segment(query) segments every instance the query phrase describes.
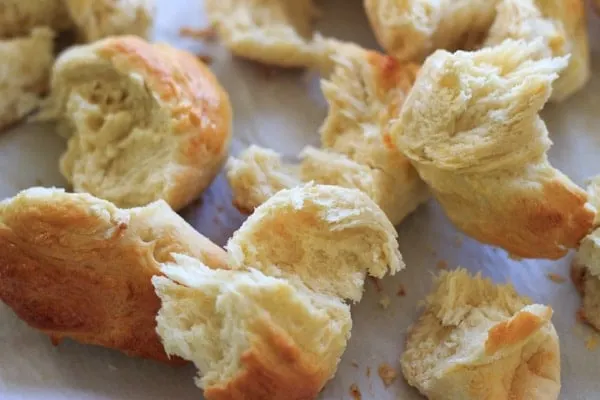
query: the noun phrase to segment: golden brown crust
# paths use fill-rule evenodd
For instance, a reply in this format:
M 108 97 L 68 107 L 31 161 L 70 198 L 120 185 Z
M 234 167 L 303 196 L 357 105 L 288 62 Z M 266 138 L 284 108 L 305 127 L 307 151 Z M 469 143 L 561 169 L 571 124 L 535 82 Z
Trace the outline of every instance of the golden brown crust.
M 66 337 L 85 343 L 118 349 L 129 355 L 176 363 L 182 360 L 167 357 L 155 329 L 160 302 L 151 283 L 152 276 L 160 274 L 159 263 L 169 260 L 172 251 L 204 258 L 204 262 L 213 267 L 225 266 L 225 252 L 195 231 L 164 204 L 156 203 L 142 209 L 120 210 L 110 204 L 87 195 L 69 194 L 55 191 L 33 196 L 31 191 L 26 191 L 0 205 L 0 299 L 12 308 L 18 316 L 31 326 L 47 334 L 56 342 Z
M 60 120 L 70 137 L 68 150 L 61 159 L 61 171 L 73 185 L 75 191 L 87 192 L 113 202 L 122 207 L 140 206 L 162 198 L 176 210 L 183 208 L 207 188 L 219 171 L 227 154 L 231 133 L 231 108 L 228 96 L 208 67 L 191 54 L 164 44 L 152 44 L 133 36 L 118 36 L 99 41 L 90 45 L 73 48 L 63 54 L 55 65 L 52 83 L 52 100 L 49 115 Z
M 538 114 L 550 96 L 553 83 L 567 63 L 567 59 L 547 57 L 545 44 L 540 40 L 531 42 L 507 40 L 498 45 L 473 52 L 437 52 L 428 58 L 407 100 L 391 130 L 394 142 L 413 163 L 455 225 L 469 235 L 482 242 L 499 246 L 520 257 L 557 259 L 565 255 L 569 248 L 575 248 L 592 226 L 596 211 L 587 204 L 587 194 L 567 177 L 550 164 L 546 155 L 551 144 L 546 126 Z
M 513 318 L 500 322 L 488 330 L 488 337 L 485 343 L 485 351 L 487 355 L 492 355 L 502 348 L 514 345 L 525 340 L 539 330 L 542 325 L 546 324 L 549 318 L 540 318 L 539 316 L 527 311 L 519 311 Z
M 330 377 L 330 370 L 318 360 L 311 359 L 310 354 L 303 352 L 289 336 L 285 330 L 262 319 L 257 325 L 257 332 L 263 333 L 256 336 L 250 348 L 241 357 L 242 371 L 224 386 L 211 386 L 206 388 L 204 394 L 207 400 L 244 400 L 248 399 L 291 400 L 308 400 L 316 397 Z

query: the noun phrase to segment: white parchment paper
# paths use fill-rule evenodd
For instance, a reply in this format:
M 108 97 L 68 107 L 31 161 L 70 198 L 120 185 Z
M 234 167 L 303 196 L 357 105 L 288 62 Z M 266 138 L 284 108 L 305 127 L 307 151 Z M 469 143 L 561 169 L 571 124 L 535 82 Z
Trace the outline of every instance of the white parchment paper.
M 560 335 L 562 371 L 562 399 L 600 399 L 600 350 L 588 350 L 586 342 L 594 333 L 576 323 L 575 313 L 581 301 L 570 281 L 560 284 L 547 279 L 547 273 L 552 272 L 567 277 L 571 256 L 556 262 L 531 260 L 519 261 L 509 259 L 504 251 L 480 244 L 457 232 L 449 223 L 436 203 L 432 201 L 420 208 L 399 227 L 399 244 L 407 266 L 406 270 L 381 282 L 382 293 L 370 282 L 363 301 L 353 308 L 354 326 L 351 339 L 336 376 L 325 388 L 321 399 L 350 399 L 350 385 L 357 384 L 364 399 L 420 399 L 418 393 L 406 385 L 400 375 L 398 360 L 402 350 L 406 329 L 418 315 L 417 304 L 430 291 L 432 274 L 438 271 L 436 265 L 441 259 L 451 267 L 462 265 L 500 282 L 511 281 L 519 291 L 537 302 L 551 305 L 555 309 L 554 322 Z M 114 351 L 66 341 L 55 348 L 48 338 L 19 321 L 8 307 L 0 304 L 0 399 L 116 399 L 120 400 L 199 399 L 203 396 L 193 383 L 194 367 L 171 368 L 157 363 L 130 358 Z M 327 113 L 326 105 L 320 94 L 317 76 L 299 70 L 267 74 L 264 68 L 232 57 L 217 44 L 206 44 L 179 37 L 180 26 L 205 27 L 200 0 L 159 0 L 156 38 L 200 54 L 209 54 L 214 60 L 212 67 L 231 96 L 234 112 L 234 138 L 231 151 L 236 154 L 252 143 L 274 148 L 292 159 L 305 144 L 319 144 L 317 129 Z M 580 185 L 587 177 L 600 173 L 600 19 L 590 12 L 590 37 L 593 49 L 594 76 L 585 90 L 563 104 L 547 106 L 543 113 L 555 144 L 550 153 L 551 161 Z M 11 196 L 33 185 L 64 186 L 56 163 L 66 144 L 46 125 L 27 125 L 0 135 L 0 199 Z M 230 191 L 222 173 L 201 200 L 183 212 L 184 217 L 202 233 L 222 246 L 244 219 L 230 204 Z M 357 42 L 366 47 L 377 48 L 359 0 L 323 0 L 324 16 L 318 27 L 324 34 Z M 378 366 L 385 361 L 397 369 L 400 377 L 386 389 L 377 374 Z M 391 299 L 390 306 L 384 310 L 378 303 L 385 294 Z M 396 295 L 401 284 L 405 288 L 406 296 Z

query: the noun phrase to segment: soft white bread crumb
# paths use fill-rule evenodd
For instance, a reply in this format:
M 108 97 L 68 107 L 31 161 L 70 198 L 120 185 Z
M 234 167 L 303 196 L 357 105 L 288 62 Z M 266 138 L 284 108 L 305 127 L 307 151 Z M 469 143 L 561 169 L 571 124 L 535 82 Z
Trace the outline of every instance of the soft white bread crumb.
M 199 370 L 198 386 L 204 389 L 206 399 L 225 398 L 225 393 L 242 391 L 243 395 L 226 398 L 300 399 L 311 398 L 319 392 L 321 385 L 333 376 L 350 334 L 351 322 L 349 307 L 338 298 L 316 293 L 282 279 L 267 276 L 257 270 L 239 271 L 211 270 L 196 260 L 185 256 L 175 256 L 176 262 L 163 265 L 162 271 L 167 277 L 153 277 L 153 283 L 163 304 L 157 318 L 157 329 L 167 352 L 193 361 Z M 265 377 L 262 373 L 265 369 L 270 373 Z
M 482 242 L 497 245 L 520 257 L 557 258 L 564 256 L 569 248 L 574 248 L 591 227 L 595 212 L 587 203 L 587 194 L 548 162 L 546 153 L 551 144 L 546 126 L 538 114 L 550 96 L 552 83 L 567 64 L 566 58 L 545 58 L 545 46 L 542 40 L 530 42 L 506 40 L 502 44 L 477 51 L 451 53 L 439 51 L 429 57 L 391 130 L 396 145 L 411 160 L 421 176 L 428 184 L 454 224 L 466 233 Z
M 205 0 L 205 7 L 207 15 L 211 23 L 215 26 L 219 36 L 229 50 L 236 55 L 262 63 L 285 67 L 300 67 L 311 66 L 319 53 L 312 42 L 313 32 L 313 22 L 318 13 L 313 0 Z
M 69 16 L 63 0 L 2 0 L 0 3 L 0 38 L 13 38 L 30 34 L 34 27 L 46 27 L 56 31 L 61 31 L 71 27 L 72 23 Z M 2 61 L 7 60 L 3 56 Z
M 510 285 L 495 285 L 489 280 L 470 276 L 466 270 L 461 269 L 451 272 L 442 272 L 435 282 L 435 288 L 425 301 L 425 308 L 419 320 L 409 329 L 405 351 L 401 358 L 402 371 L 408 382 L 431 400 L 510 399 L 550 400 L 557 399 L 560 389 L 560 357 L 558 336 L 551 322 L 552 308 L 541 305 L 530 305 L 528 300 L 519 296 Z
M 80 342 L 117 349 L 129 355 L 169 362 L 182 363 L 180 359 L 169 360 L 156 332 L 156 314 L 161 306 L 151 282 L 152 275 L 160 275 L 160 263 L 170 261 L 173 252 L 196 257 L 212 267 L 227 266 L 226 252 L 195 231 L 162 200 L 141 208 L 120 209 L 108 202 L 84 193 L 66 193 L 61 189 L 30 188 L 0 203 L 0 300 L 9 306 L 26 323 L 48 335 L 56 343 L 66 337 Z
M 228 181 L 232 189 L 233 203 L 239 210 L 250 214 L 259 205 L 263 203 L 280 190 L 294 187 L 301 183 L 298 173 L 298 168 L 282 162 L 280 155 L 272 150 L 252 145 L 237 158 L 230 157 L 226 167 Z
M 249 265 L 269 275 L 301 280 L 309 289 L 357 301 L 361 298 L 366 274 L 380 278 L 388 272 L 392 274 L 404 268 L 396 241 L 397 233 L 380 208 L 365 194 L 357 190 L 333 186 L 308 184 L 296 188 L 280 191 L 256 209 L 229 241 L 226 247 L 232 259 L 232 266 L 239 269 Z
M 61 133 L 68 138 L 68 148 L 59 161 L 61 172 L 78 192 L 87 192 L 113 202 L 123 208 L 143 205 L 162 198 L 177 211 L 193 200 L 211 183 L 223 164 L 227 154 L 231 131 L 231 109 L 228 95 L 207 66 L 191 54 L 163 44 L 152 44 L 133 36 L 116 36 L 87 45 L 72 47 L 61 55 L 54 66 L 51 80 L 52 92 L 44 117 L 58 120 Z
M 570 55 L 568 66 L 561 72 L 559 77 L 553 84 L 552 101 L 562 101 L 582 88 L 589 79 L 590 75 L 590 66 L 585 5 L 583 0 L 559 0 L 555 1 L 537 0 L 501 0 L 498 5 L 497 16 L 484 45 L 491 46 L 499 44 L 506 39 L 523 39 L 529 41 L 542 39 L 546 48 L 545 57 L 558 57 L 566 55 Z
M 29 36 L 12 39 L 0 40 L 0 91 L 0 130 L 5 128 L 17 122 L 39 107 L 42 94 L 46 92 L 51 68 L 54 60 L 53 51 L 53 40 L 54 34 L 47 28 L 35 28 Z
M 155 9 L 155 0 L 63 0 L 68 10 L 69 15 L 73 22 L 81 39 L 85 42 L 92 42 L 110 36 L 129 34 L 148 38 L 151 32 Z
M 404 266 L 395 239 L 396 233 L 382 211 L 360 190 L 329 186 L 309 184 L 281 191 L 257 208 L 227 244 L 231 270 L 213 271 L 193 259 L 175 255 L 173 262 L 163 264 L 162 271 L 167 277 L 156 277 L 152 280 L 163 303 L 157 319 L 159 332 L 168 353 L 194 361 L 202 376 L 197 381 L 207 399 L 253 399 L 298 400 L 313 399 L 334 374 L 349 337 L 351 325 L 350 312 L 345 299 L 357 300 L 361 297 L 366 274 L 381 277 L 387 272 L 394 273 Z
M 364 0 L 365 9 L 371 25 L 379 42 L 388 53 L 402 60 L 421 60 L 437 49 L 443 49 L 452 50 L 470 48 L 482 41 L 493 21 L 496 13 L 495 7 L 499 0 L 460 0 L 456 1 L 424 0 Z
M 395 226 L 429 197 L 428 190 L 408 160 L 391 143 L 387 134 L 388 124 L 401 107 L 417 75 L 418 66 L 414 64 L 403 64 L 391 57 L 350 44 L 330 39 L 319 39 L 319 46 L 326 50 L 327 56 L 321 60 L 319 67 L 327 77 L 321 83 L 323 93 L 329 105 L 328 115 L 320 129 L 323 150 L 308 147 L 300 155 L 302 161 L 299 167 L 283 164 L 280 156 L 272 151 L 258 148 L 254 146 L 243 152 L 239 159 L 232 159 L 228 168 L 228 178 L 233 190 L 234 204 L 243 211 L 250 211 L 263 202 L 266 198 L 284 187 L 310 181 L 359 189 L 368 194 L 384 211 Z

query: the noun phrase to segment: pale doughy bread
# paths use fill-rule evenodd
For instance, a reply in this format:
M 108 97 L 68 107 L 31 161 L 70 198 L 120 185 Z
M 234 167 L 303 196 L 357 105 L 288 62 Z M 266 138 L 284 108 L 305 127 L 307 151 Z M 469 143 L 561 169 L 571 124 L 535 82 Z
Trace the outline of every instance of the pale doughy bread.
M 110 203 L 87 194 L 71 194 L 58 189 L 30 188 L 0 203 L 0 299 L 13 309 L 25 322 L 49 335 L 55 343 L 64 338 L 71 338 L 80 342 L 118 349 L 130 355 L 165 361 L 169 360 L 155 331 L 156 323 L 155 318 L 161 304 L 154 291 L 151 281 L 152 276 L 161 274 L 160 263 L 171 261 L 171 253 L 180 253 L 195 257 L 212 267 L 226 266 L 226 253 L 197 232 L 163 202 L 159 201 L 142 208 L 120 209 Z
M 162 304 L 157 320 L 158 331 L 167 352 L 193 361 L 201 372 L 196 384 L 204 389 L 206 399 L 254 399 L 295 400 L 313 399 L 335 372 L 350 334 L 351 322 L 349 308 L 344 299 L 358 300 L 361 296 L 367 274 L 380 277 L 387 272 L 394 273 L 404 266 L 395 241 L 396 233 L 382 211 L 363 193 L 357 190 L 321 185 L 307 185 L 281 191 L 261 205 L 234 235 L 227 245 L 232 271 L 213 271 L 189 257 L 175 256 L 174 262 L 164 264 L 162 270 L 167 277 L 154 277 L 153 281 Z
M 283 162 L 280 155 L 272 150 L 252 145 L 237 158 L 230 157 L 226 167 L 228 180 L 233 191 L 233 203 L 237 209 L 250 215 L 256 207 L 263 203 L 279 191 L 297 186 L 302 182 L 298 175 L 298 168 Z
M 482 242 L 500 246 L 516 256 L 536 258 L 560 258 L 571 248 L 575 248 L 592 226 L 595 212 L 587 202 L 587 194 L 548 162 L 546 153 L 551 144 L 546 126 L 538 114 L 550 95 L 552 83 L 567 63 L 566 58 L 544 58 L 545 45 L 542 40 L 531 42 L 506 40 L 500 45 L 473 52 L 455 52 L 438 51 L 427 60 L 397 120 L 391 129 L 396 144 L 413 163 L 455 225 L 466 233 Z
M 312 42 L 313 32 L 313 22 L 318 13 L 313 0 L 205 0 L 205 9 L 210 22 L 214 25 L 220 38 L 228 49 L 235 55 L 253 60 L 261 63 L 284 67 L 300 67 L 311 66 L 319 52 Z
M 471 277 L 466 270 L 461 269 L 451 272 L 444 272 L 437 278 L 433 292 L 427 297 L 423 313 L 417 322 L 409 329 L 405 351 L 401 359 L 402 371 L 409 384 L 415 387 L 430 400 L 506 399 L 550 400 L 557 399 L 560 391 L 560 356 L 558 336 L 551 321 L 552 308 L 541 305 L 529 305 L 529 301 L 519 296 L 510 285 L 495 285 L 479 276 Z
M 60 170 L 78 192 L 88 192 L 123 207 L 144 205 L 163 198 L 175 211 L 190 203 L 209 185 L 220 169 L 227 154 L 231 131 L 231 110 L 228 96 L 210 70 L 193 55 L 162 44 L 152 44 L 133 36 L 120 36 L 101 40 L 89 45 L 73 47 L 59 57 L 53 69 L 51 99 L 43 117 L 58 119 L 61 133 L 68 137 L 68 148 L 60 161 Z
M 63 0 L 80 37 L 85 42 L 91 42 L 111 36 L 130 34 L 148 38 L 151 32 L 155 9 L 155 0 Z
M 315 291 L 357 301 L 361 298 L 366 274 L 380 278 L 389 272 L 394 273 L 404 268 L 396 241 L 397 232 L 379 207 L 365 194 L 357 190 L 336 186 L 308 184 L 291 189 L 280 191 L 256 209 L 229 241 L 226 247 L 231 257 L 231 268 L 250 266 L 272 276 L 280 276 L 291 280 L 298 278 L 308 287 Z
M 583 87 L 590 77 L 590 52 L 588 41 L 584 0 L 501 0 L 498 5 L 497 16 L 484 45 L 491 46 L 499 44 L 506 39 L 522 39 L 530 41 L 542 38 L 546 48 L 545 57 L 570 55 L 568 66 L 561 72 L 559 77 L 553 84 L 552 101 L 562 101 Z
M 336 297 L 315 293 L 285 280 L 267 276 L 257 270 L 241 271 L 211 270 L 192 258 L 176 256 L 177 264 L 166 264 L 162 269 L 168 278 L 157 277 L 152 280 L 163 304 L 157 318 L 159 334 L 168 353 L 176 354 L 195 363 L 201 376 L 195 380 L 203 390 L 206 399 L 262 399 L 285 400 L 313 399 L 334 374 L 349 337 L 352 324 L 349 306 Z
M 26 35 L 30 33 L 33 28 L 44 26 L 56 31 L 61 31 L 71 27 L 72 23 L 63 0 L 0 0 L 0 38 L 7 38 Z
M 372 27 L 381 46 L 390 54 L 402 60 L 422 60 L 435 50 L 440 49 L 453 50 L 471 48 L 482 42 L 495 17 L 496 11 L 495 6 L 501 0 L 364 0 L 365 9 Z
M 413 64 L 403 64 L 391 57 L 350 44 L 333 40 L 321 39 L 319 46 L 327 50 L 327 61 L 321 60 L 319 67 L 328 77 L 321 82 L 322 89 L 329 106 L 328 115 L 320 129 L 323 150 L 307 147 L 300 155 L 302 161 L 299 166 L 284 164 L 276 153 L 255 147 L 250 148 L 237 159 L 232 159 L 228 167 L 228 178 L 233 189 L 234 203 L 243 211 L 252 210 L 283 187 L 290 187 L 299 181 L 320 183 L 360 189 L 369 195 L 384 211 L 393 224 L 398 224 L 420 204 L 428 199 L 428 190 L 410 163 L 391 143 L 387 134 L 387 128 L 391 119 L 397 115 L 417 75 L 418 67 Z
M 0 100 L 0 130 L 1 130 L 18 121 L 32 112 L 40 105 L 40 96 L 48 89 L 48 81 L 53 61 L 53 33 L 47 28 L 35 28 L 29 36 L 12 39 L 0 40 Z

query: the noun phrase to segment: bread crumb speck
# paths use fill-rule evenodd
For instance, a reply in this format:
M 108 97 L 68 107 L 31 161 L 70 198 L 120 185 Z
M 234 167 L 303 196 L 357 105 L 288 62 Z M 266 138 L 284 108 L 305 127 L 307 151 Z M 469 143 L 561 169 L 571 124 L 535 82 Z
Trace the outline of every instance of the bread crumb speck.
M 448 268 L 448 263 L 444 260 L 439 260 L 436 266 L 437 266 L 438 269 L 442 269 L 444 270 Z
M 362 398 L 362 396 L 359 388 L 357 384 L 352 384 L 350 387 L 350 393 L 353 399 L 356 400 L 361 400 Z
M 371 376 L 371 369 L 372 368 L 368 367 L 366 369 L 366 376 L 369 377 Z
M 383 294 L 380 299 L 379 301 L 379 305 L 384 309 L 387 309 L 389 306 L 391 302 L 391 301 L 390 297 L 387 294 Z
M 582 308 L 579 308 L 576 312 L 576 318 L 577 322 L 581 323 L 585 323 L 586 321 L 586 319 L 584 311 Z
M 204 28 L 182 27 L 179 32 L 179 36 L 203 40 L 211 40 L 215 39 L 217 35 L 216 30 L 213 26 Z
M 352 366 L 356 368 L 360 367 L 359 366 L 358 362 L 356 360 L 352 360 L 351 363 Z
M 397 296 L 402 297 L 404 297 L 406 295 L 406 291 L 404 285 L 400 283 L 397 292 Z
M 386 387 L 390 386 L 396 379 L 397 377 L 397 371 L 390 365 L 386 363 L 382 363 L 379 367 L 378 369 L 378 373 L 383 382 Z
M 196 57 L 202 62 L 208 65 L 212 63 L 213 62 L 213 58 L 209 55 L 203 54 L 197 54 Z
M 595 350 L 598 346 L 598 337 L 596 334 L 592 334 L 588 336 L 585 343 L 588 350 Z
M 559 284 L 565 283 L 567 279 L 563 276 L 555 273 L 548 273 L 547 276 L 552 282 Z

